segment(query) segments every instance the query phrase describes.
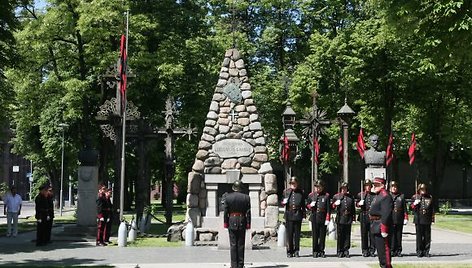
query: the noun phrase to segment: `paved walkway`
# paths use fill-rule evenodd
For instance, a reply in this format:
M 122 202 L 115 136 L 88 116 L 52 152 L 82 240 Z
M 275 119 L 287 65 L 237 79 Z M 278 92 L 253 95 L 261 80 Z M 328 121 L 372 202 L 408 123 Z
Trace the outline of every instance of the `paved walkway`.
M 43 247 L 36 247 L 33 241 L 35 237 L 35 232 L 22 233 L 15 238 L 8 238 L 0 234 L 0 265 L 111 265 L 117 267 L 135 267 L 148 268 L 152 267 L 185 268 L 195 267 L 200 268 L 229 267 L 229 250 L 219 250 L 215 247 L 189 247 L 167 248 L 105 247 L 96 247 L 93 237 L 64 235 L 64 226 L 55 226 L 53 230 L 53 243 Z M 311 248 L 302 248 L 300 258 L 286 259 L 285 254 L 285 249 L 275 247 L 246 251 L 246 267 L 256 268 L 277 267 L 292 267 L 296 268 L 319 267 L 335 268 L 339 267 L 352 268 L 367 268 L 369 264 L 377 264 L 377 258 L 365 258 L 361 256 L 361 250 L 357 247 L 351 249 L 351 259 L 338 259 L 335 255 L 335 248 L 328 248 L 326 252 L 328 256 L 324 259 L 313 259 L 310 254 Z M 393 258 L 393 263 L 416 262 L 447 263 L 464 263 L 472 265 L 472 235 L 451 231 L 441 230 L 433 227 L 432 240 L 431 258 L 417 258 L 415 254 L 415 245 L 414 226 L 410 222 L 405 228 L 403 258 Z M 355 225 L 353 229 L 353 241 L 360 245 L 359 226 Z

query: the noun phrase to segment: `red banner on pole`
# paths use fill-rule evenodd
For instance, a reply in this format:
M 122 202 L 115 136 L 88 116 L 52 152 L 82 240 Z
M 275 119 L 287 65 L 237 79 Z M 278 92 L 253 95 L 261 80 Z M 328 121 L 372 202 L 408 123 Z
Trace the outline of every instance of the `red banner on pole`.
M 284 131 L 284 136 L 282 154 L 282 158 L 284 162 L 288 162 L 289 161 L 290 153 L 290 148 L 288 138 Z
M 392 133 L 390 133 L 389 138 L 388 145 L 386 151 L 386 166 L 388 167 L 391 163 L 393 159 L 393 137 Z
M 341 136 L 338 141 L 338 153 L 340 158 L 340 162 L 343 163 L 343 142 Z
M 127 87 L 127 61 L 126 42 L 126 38 L 124 34 L 121 36 L 120 51 L 119 72 L 119 86 L 121 94 L 122 106 L 123 108 L 124 106 L 126 89 Z
M 415 135 L 413 132 L 412 134 L 410 146 L 408 150 L 409 160 L 409 164 L 412 165 L 414 163 L 415 159 L 416 142 Z
M 315 137 L 314 140 L 314 153 L 315 161 L 318 165 L 319 161 L 319 157 L 320 149 L 319 142 L 317 137 Z
M 366 144 L 365 146 L 363 130 L 361 127 L 359 133 L 357 140 L 357 149 L 359 154 L 362 159 L 364 158 L 364 153 L 366 149 Z

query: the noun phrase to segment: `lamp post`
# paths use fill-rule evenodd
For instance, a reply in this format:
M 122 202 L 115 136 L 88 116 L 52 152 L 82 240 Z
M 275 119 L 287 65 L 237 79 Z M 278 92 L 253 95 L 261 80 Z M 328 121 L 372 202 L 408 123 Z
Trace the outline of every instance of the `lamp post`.
M 296 114 L 291 107 L 291 103 L 287 101 L 286 107 L 282 115 L 282 120 L 284 128 L 284 135 L 280 138 L 281 150 L 282 155 L 281 160 L 284 164 L 285 182 L 285 187 L 288 188 L 288 183 L 291 176 L 290 162 L 296 157 L 298 149 L 298 145 L 299 139 L 292 128 L 295 126 L 296 120 Z
M 347 99 L 345 99 L 345 103 L 343 107 L 337 112 L 343 131 L 343 182 L 348 183 L 348 130 L 349 124 L 351 119 L 355 113 L 347 104 Z
M 60 201 L 59 199 L 60 205 L 59 203 L 60 211 L 60 216 L 62 216 L 63 202 L 63 189 L 64 171 L 64 137 L 65 127 L 66 129 L 69 125 L 66 123 L 60 123 L 58 126 L 61 128 L 62 132 L 62 143 L 61 147 L 62 151 L 61 160 L 61 171 L 60 190 Z

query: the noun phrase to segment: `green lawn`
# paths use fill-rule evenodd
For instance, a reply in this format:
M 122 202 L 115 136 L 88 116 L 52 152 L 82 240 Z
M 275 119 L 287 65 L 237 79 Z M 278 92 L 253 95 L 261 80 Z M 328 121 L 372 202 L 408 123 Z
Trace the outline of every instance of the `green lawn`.
M 472 215 L 436 215 L 436 221 L 434 225 L 434 227 L 444 229 L 451 230 L 468 233 L 472 233 Z
M 467 264 L 447 263 L 436 263 L 432 264 L 424 263 L 403 263 L 401 264 L 395 263 L 394 267 L 397 268 L 441 268 L 445 267 L 452 268 L 471 268 L 472 264 Z M 369 264 L 369 267 L 378 267 L 378 264 Z

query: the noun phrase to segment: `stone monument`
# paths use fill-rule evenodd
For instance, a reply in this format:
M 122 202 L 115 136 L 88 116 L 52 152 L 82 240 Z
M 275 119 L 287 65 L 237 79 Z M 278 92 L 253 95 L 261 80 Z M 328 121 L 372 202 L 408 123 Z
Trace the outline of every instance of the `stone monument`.
M 78 192 L 77 215 L 77 225 L 87 227 L 96 226 L 96 206 L 98 178 L 98 151 L 92 148 L 91 143 L 91 138 L 87 137 L 85 140 L 85 146 L 82 151 L 79 152 L 79 157 L 80 165 L 78 169 Z
M 231 191 L 231 186 L 235 180 L 241 179 L 251 199 L 252 231 L 263 231 L 267 229 L 275 230 L 278 223 L 278 208 L 277 181 L 269 162 L 265 138 L 256 107 L 252 95 L 252 91 L 243 59 L 237 49 L 228 49 L 225 54 L 218 80 L 206 119 L 192 171 L 188 174 L 187 219 L 192 221 L 197 230 L 197 240 L 199 229 L 208 230 L 214 233 L 218 233 L 218 242 L 220 249 L 229 247 L 228 232 L 223 229 L 223 212 L 222 201 L 224 194 Z M 246 239 L 248 248 L 251 248 L 250 239 Z M 248 236 L 252 233 L 247 231 Z
M 369 179 L 372 181 L 376 177 L 386 178 L 386 173 L 385 162 L 386 152 L 378 150 L 379 143 L 378 142 L 378 136 L 374 134 L 369 137 L 369 144 L 370 146 L 369 150 L 365 151 L 364 156 L 364 160 L 366 165 L 365 172 L 365 179 Z

